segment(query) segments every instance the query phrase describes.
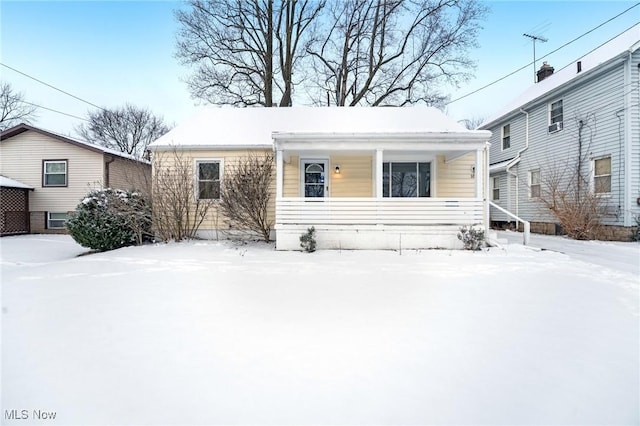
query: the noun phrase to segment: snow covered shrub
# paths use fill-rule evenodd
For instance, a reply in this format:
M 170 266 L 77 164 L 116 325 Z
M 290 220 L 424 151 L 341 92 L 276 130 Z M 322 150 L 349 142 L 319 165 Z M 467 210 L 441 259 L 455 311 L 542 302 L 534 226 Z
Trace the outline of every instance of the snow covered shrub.
M 91 191 L 76 208 L 66 223 L 69 234 L 81 245 L 95 250 L 104 251 L 110 250 L 133 244 L 141 244 L 146 236 L 150 235 L 151 219 L 151 212 L 149 204 L 141 193 L 110 189 Z
M 462 241 L 465 250 L 471 250 L 475 251 L 480 250 L 484 246 L 485 242 L 485 235 L 484 230 L 480 229 L 476 229 L 472 227 L 463 226 L 459 230 L 457 236 L 460 241 Z
M 308 228 L 306 233 L 305 233 L 300 236 L 300 244 L 302 248 L 303 248 L 305 252 L 310 253 L 314 252 L 316 249 L 315 231 L 315 227 L 311 226 L 313 227 Z

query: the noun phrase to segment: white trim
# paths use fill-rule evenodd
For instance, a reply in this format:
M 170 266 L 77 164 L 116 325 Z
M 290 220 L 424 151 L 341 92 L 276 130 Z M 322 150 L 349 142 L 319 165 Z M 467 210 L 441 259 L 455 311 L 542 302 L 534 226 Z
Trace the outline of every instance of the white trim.
M 500 199 L 500 177 L 499 175 L 497 176 L 492 176 L 491 179 L 491 195 L 490 199 L 493 201 L 499 201 Z M 498 191 L 498 196 L 496 199 L 495 195 L 495 192 L 496 188 Z M 497 182 L 497 187 L 496 184 L 496 180 Z
M 555 123 L 560 123 L 558 129 L 547 133 L 554 133 L 559 131 L 563 129 L 563 124 L 565 120 L 564 115 L 565 115 L 565 111 L 564 98 L 562 97 L 558 97 L 560 98 L 555 98 L 555 100 L 549 101 L 547 104 L 548 108 L 547 115 L 547 124 L 548 128 L 552 126 L 552 106 L 553 104 L 558 102 L 562 102 L 562 119 L 561 121 Z
M 203 163 L 219 163 L 219 176 L 218 181 L 221 188 L 224 174 L 224 158 L 193 158 L 194 163 L 193 175 L 194 179 L 193 190 L 194 200 L 200 200 L 199 195 L 199 169 L 198 164 Z M 202 200 L 220 200 L 221 194 L 219 198 L 207 199 Z
M 376 198 L 383 198 L 383 165 L 384 159 L 383 157 L 384 153 L 382 149 L 377 149 L 375 155 L 375 171 L 374 176 L 375 194 Z
M 538 178 L 539 182 L 535 185 L 540 187 L 540 195 L 541 195 L 542 184 L 541 180 L 542 176 L 540 167 L 537 169 L 532 169 L 528 171 L 528 197 L 530 200 L 534 200 L 540 198 L 540 196 L 534 196 L 532 194 L 532 177 L 534 172 L 538 172 Z
M 511 148 L 511 130 L 510 126 L 511 122 L 508 123 L 501 126 L 501 137 L 500 141 L 501 147 L 501 151 L 503 151 L 507 150 Z M 505 134 L 504 130 L 508 125 L 509 127 L 509 147 L 505 148 L 504 145 Z
M 331 172 L 330 168 L 331 162 L 329 157 L 318 157 L 314 158 L 300 157 L 299 160 L 299 191 L 300 197 L 305 198 L 305 183 L 304 181 L 305 169 L 303 166 L 305 162 L 309 163 L 312 162 L 319 163 L 323 163 L 325 167 L 324 198 L 330 197 L 330 191 L 331 187 L 330 182 L 331 176 Z
M 276 150 L 276 198 L 282 198 L 283 194 L 283 180 L 284 176 L 283 155 L 283 150 Z
M 483 150 L 479 149 L 476 152 L 475 164 L 472 177 L 475 179 L 476 187 L 476 198 L 482 198 L 483 190 L 484 165 L 483 164 Z
M 613 159 L 611 153 L 606 155 L 602 155 L 591 159 L 590 173 L 590 188 L 592 192 L 598 196 L 606 198 L 607 197 L 611 197 L 613 192 Z M 609 175 L 609 191 L 600 193 L 596 192 L 595 183 L 595 177 L 596 179 L 595 170 L 595 163 L 596 161 L 605 159 L 609 158 L 610 167 L 608 177 Z M 597 177 L 606 176 L 606 174 L 604 175 L 600 175 Z
M 42 181 L 42 187 L 66 187 L 69 185 L 68 166 L 68 162 L 67 158 L 62 160 L 43 160 Z M 62 162 L 65 166 L 65 170 L 64 173 L 55 173 L 51 172 L 47 173 L 47 164 L 58 164 Z M 47 184 L 47 175 L 64 175 L 65 180 L 64 184 Z
M 57 230 L 61 230 L 66 229 L 65 224 L 65 223 L 68 218 L 68 213 L 66 212 L 47 212 L 47 229 Z M 63 224 L 59 227 L 55 227 L 51 226 L 51 221 L 53 220 L 54 221 L 58 221 L 63 220 Z M 52 219 L 51 216 L 52 214 L 65 215 L 65 219 Z

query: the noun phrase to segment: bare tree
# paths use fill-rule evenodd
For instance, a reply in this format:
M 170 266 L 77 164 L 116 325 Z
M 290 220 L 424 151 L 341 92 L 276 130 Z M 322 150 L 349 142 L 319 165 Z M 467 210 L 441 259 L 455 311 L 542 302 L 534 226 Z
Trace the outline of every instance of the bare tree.
M 191 159 L 174 148 L 173 150 L 154 153 L 152 184 L 152 198 L 153 228 L 158 236 L 164 241 L 178 241 L 188 238 L 194 238 L 202 223 L 215 202 L 213 199 L 204 199 L 195 196 L 194 185 L 194 173 Z
M 6 82 L 0 82 L 0 131 L 1 131 L 14 126 L 22 122 L 26 122 L 27 123 L 36 118 L 35 112 L 37 107 L 25 103 L 24 97 L 23 93 L 14 91 L 10 83 Z
M 467 54 L 470 48 L 477 46 L 476 38 L 480 20 L 484 17 L 487 9 L 476 0 L 333 0 L 329 8 L 331 15 L 325 22 L 324 38 L 307 49 L 312 58 L 314 66 L 317 70 L 315 103 L 327 103 L 342 106 L 369 105 L 394 105 L 398 106 L 420 102 L 441 107 L 446 99 L 439 89 L 440 84 L 456 84 L 469 78 L 469 71 L 475 66 Z
M 89 123 L 80 125 L 76 130 L 86 141 L 141 158 L 144 156 L 148 144 L 152 142 L 169 131 L 170 127 L 165 124 L 163 118 L 155 115 L 148 109 L 128 104 L 122 107 L 111 109 L 105 109 L 89 112 L 88 117 Z
M 563 162 L 555 161 L 547 161 L 547 165 L 540 169 L 536 184 L 530 190 L 533 198 L 537 198 L 543 207 L 549 211 L 558 221 L 569 237 L 580 240 L 587 240 L 601 238 L 604 229 L 602 222 L 608 211 L 608 197 L 602 195 L 611 191 L 611 183 L 610 176 L 605 182 L 594 180 L 593 185 L 590 167 L 585 167 L 590 161 L 589 157 L 593 140 L 597 130 L 594 113 L 574 116 L 575 130 L 567 125 L 567 130 L 574 130 L 575 144 L 571 144 L 568 148 L 567 160 Z
M 194 66 L 194 72 L 188 80 L 188 86 L 192 96 L 214 104 L 281 106 L 291 106 L 295 83 L 293 75 L 298 66 L 300 52 L 304 51 L 309 40 L 307 33 L 323 8 L 325 0 L 188 0 L 189 9 L 176 11 L 176 18 L 180 25 L 177 46 L 177 57 L 184 65 Z
M 480 127 L 486 120 L 486 119 L 487 118 L 483 117 L 476 116 L 468 119 L 463 119 L 458 122 L 462 122 L 466 129 L 470 130 L 474 130 Z
M 221 193 L 220 209 L 229 222 L 235 229 L 248 231 L 259 235 L 266 241 L 270 241 L 270 233 L 273 226 L 273 219 L 268 216 L 268 211 L 271 198 L 274 168 L 274 158 L 272 153 L 267 153 L 263 155 L 250 155 L 246 158 L 242 158 L 236 163 L 226 167 Z

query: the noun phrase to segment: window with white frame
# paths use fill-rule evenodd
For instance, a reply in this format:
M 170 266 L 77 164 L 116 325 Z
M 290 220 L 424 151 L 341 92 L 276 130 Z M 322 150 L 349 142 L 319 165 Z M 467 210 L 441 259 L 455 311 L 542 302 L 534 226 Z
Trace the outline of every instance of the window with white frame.
M 500 178 L 498 177 L 493 177 L 492 180 L 492 199 L 495 200 L 499 200 L 500 198 Z
M 593 186 L 595 194 L 606 194 L 611 192 L 611 157 L 609 156 L 593 160 L 595 161 L 593 167 L 594 171 Z
M 502 127 L 502 150 L 504 150 L 510 148 L 510 124 L 508 124 Z
M 67 160 L 43 160 L 43 178 L 42 183 L 43 187 L 63 187 L 67 186 Z
M 198 199 L 209 200 L 213 199 L 216 200 L 220 198 L 220 184 L 221 164 L 220 160 L 196 160 L 197 194 Z
M 423 163 L 409 162 L 385 162 L 383 165 L 383 197 L 430 197 L 431 175 L 431 164 L 427 162 Z
M 541 185 L 540 180 L 541 176 L 540 174 L 540 170 L 533 170 L 529 172 L 529 184 L 530 192 L 529 194 L 530 198 L 536 198 L 540 197 L 541 193 Z
M 549 132 L 554 132 L 563 129 L 563 99 L 555 101 L 549 104 L 549 118 L 548 122 L 549 126 Z
M 51 212 L 47 212 L 47 229 L 65 229 L 65 223 L 67 219 L 67 213 Z

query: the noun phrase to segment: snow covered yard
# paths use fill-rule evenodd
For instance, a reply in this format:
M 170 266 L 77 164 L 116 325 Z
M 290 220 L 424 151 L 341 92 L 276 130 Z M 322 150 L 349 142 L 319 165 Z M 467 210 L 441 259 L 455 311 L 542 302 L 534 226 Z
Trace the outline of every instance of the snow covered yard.
M 260 244 L 243 246 L 225 242 L 195 242 L 127 248 L 107 253 L 73 257 L 85 251 L 66 237 L 25 236 L 1 238 L 2 306 L 2 420 L 5 424 L 632 424 L 640 423 L 640 291 L 640 245 L 590 242 L 581 258 L 553 251 L 534 251 L 512 243 L 504 249 L 473 253 L 458 251 L 342 251 L 313 253 L 275 252 L 272 246 Z M 622 254 L 623 263 L 601 261 L 612 249 Z M 35 414 L 55 412 L 55 420 L 37 420 Z M 589 254 L 600 257 L 598 263 L 589 261 Z

